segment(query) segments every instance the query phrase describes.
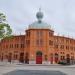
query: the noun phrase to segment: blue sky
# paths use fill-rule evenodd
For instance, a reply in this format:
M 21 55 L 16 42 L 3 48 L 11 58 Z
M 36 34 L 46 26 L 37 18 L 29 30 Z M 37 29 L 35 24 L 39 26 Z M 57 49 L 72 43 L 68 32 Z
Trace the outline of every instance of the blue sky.
M 11 26 L 13 30 L 13 34 L 24 34 L 25 30 L 27 29 L 28 25 L 37 20 L 36 17 L 36 13 L 38 10 L 40 6 L 42 10 L 42 11 L 44 14 L 44 16 L 43 21 L 44 21 L 51 25 L 51 26 L 57 34 L 66 36 L 73 37 L 75 38 L 75 0 L 0 0 L 0 12 L 2 12 L 7 16 L 7 20 L 8 22 Z

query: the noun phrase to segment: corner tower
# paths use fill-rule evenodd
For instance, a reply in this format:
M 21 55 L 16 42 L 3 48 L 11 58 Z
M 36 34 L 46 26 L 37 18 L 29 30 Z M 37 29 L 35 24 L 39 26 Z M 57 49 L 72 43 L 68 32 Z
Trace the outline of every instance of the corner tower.
M 37 21 L 36 21 L 29 25 L 29 27 L 27 31 L 26 30 L 27 35 L 29 32 L 29 37 L 26 38 L 30 40 L 30 46 L 28 47 L 29 49 L 29 59 L 31 64 L 33 62 L 37 64 L 42 64 L 46 59 L 49 60 L 48 58 L 49 56 L 49 49 L 50 45 L 49 47 L 49 41 L 50 39 L 53 40 L 53 37 L 52 39 L 54 31 L 52 29 L 51 31 L 51 26 L 43 21 L 42 20 L 44 16 L 43 12 L 41 10 L 40 8 L 39 10 L 36 14 Z

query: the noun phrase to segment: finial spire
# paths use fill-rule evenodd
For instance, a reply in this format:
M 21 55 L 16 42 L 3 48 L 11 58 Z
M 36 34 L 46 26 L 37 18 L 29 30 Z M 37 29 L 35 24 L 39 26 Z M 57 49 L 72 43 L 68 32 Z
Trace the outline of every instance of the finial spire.
M 39 12 L 41 12 L 41 6 L 39 9 Z

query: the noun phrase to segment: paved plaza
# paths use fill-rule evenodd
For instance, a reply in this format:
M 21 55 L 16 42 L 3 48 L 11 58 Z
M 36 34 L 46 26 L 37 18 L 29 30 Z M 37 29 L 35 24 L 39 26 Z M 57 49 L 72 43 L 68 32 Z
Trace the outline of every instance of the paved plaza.
M 59 71 L 53 71 L 41 70 L 37 71 L 39 70 L 14 70 L 16 71 L 9 72 L 3 75 L 67 75 Z
M 75 75 L 75 65 L 66 66 L 56 65 L 33 65 L 35 64 L 32 65 L 28 64 L 30 65 L 22 64 L 17 64 L 13 63 L 9 64 L 11 63 L 0 62 L 0 75 Z

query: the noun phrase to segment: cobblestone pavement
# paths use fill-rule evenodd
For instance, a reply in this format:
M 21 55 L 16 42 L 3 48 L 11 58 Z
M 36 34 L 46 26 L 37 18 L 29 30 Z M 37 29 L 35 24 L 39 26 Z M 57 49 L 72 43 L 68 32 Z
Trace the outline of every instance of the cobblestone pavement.
M 4 63 L 0 63 L 0 75 L 75 75 L 75 65 L 67 66 L 53 65 L 30 65 L 20 64 L 16 64 Z

